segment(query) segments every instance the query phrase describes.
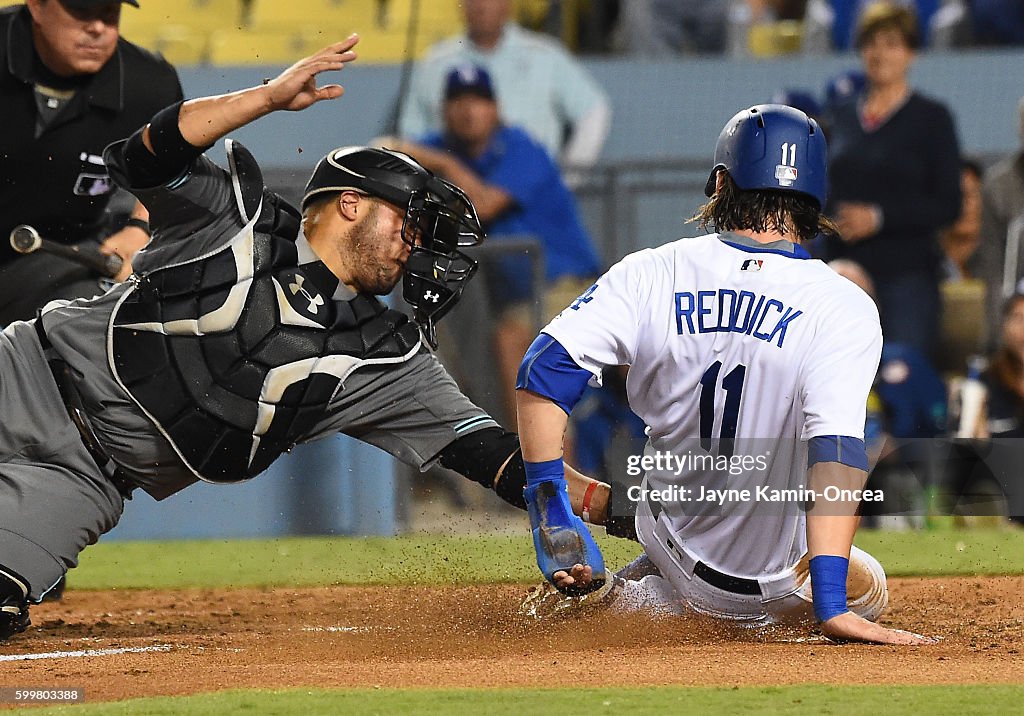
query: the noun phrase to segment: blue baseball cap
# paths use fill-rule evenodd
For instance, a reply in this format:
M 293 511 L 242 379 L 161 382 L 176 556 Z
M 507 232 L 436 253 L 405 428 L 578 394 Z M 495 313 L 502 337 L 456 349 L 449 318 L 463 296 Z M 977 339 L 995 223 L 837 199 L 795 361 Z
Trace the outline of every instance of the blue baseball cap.
M 473 94 L 494 101 L 495 96 L 490 75 L 484 68 L 478 65 L 462 65 L 454 68 L 449 72 L 446 79 L 444 97 L 446 101 L 453 99 L 464 94 Z

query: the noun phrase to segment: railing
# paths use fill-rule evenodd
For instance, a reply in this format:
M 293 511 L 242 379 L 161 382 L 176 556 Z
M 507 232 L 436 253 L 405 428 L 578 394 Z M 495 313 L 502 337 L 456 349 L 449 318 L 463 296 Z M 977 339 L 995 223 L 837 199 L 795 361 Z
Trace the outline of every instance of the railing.
M 614 263 L 627 253 L 666 242 L 685 235 L 695 235 L 701 232 L 695 225 L 687 226 L 685 222 L 696 210 L 705 198 L 703 193 L 709 170 L 709 161 L 694 159 L 670 159 L 666 160 L 635 160 L 599 164 L 589 168 L 570 168 L 566 173 L 575 179 L 573 189 L 587 225 L 603 259 L 608 264 Z
M 703 192 L 710 168 L 710 160 L 675 158 L 652 160 L 634 160 L 602 163 L 586 168 L 568 167 L 565 175 L 572 177 L 573 190 L 587 227 L 603 261 L 609 266 L 632 251 L 661 244 L 682 236 L 703 233 L 697 226 L 685 223 L 705 199 Z M 301 170 L 268 168 L 263 171 L 268 186 L 297 205 L 306 177 Z M 485 246 L 497 245 L 493 241 Z

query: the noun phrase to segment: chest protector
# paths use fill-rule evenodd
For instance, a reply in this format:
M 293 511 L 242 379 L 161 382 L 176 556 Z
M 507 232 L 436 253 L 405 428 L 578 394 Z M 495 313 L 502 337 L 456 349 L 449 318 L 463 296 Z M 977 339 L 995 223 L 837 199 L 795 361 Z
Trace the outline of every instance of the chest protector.
M 418 328 L 402 313 L 388 309 L 375 297 L 361 294 L 350 300 L 332 300 L 337 281 L 320 261 L 299 265 L 296 238 L 300 229 L 297 211 L 265 188 L 255 160 L 236 142 L 229 149 L 238 207 L 246 226 L 224 246 L 211 254 L 149 272 L 127 293 L 113 315 L 110 339 L 116 376 L 134 400 L 172 444 L 187 466 L 200 478 L 212 482 L 234 482 L 252 478 L 306 436 L 327 416 L 328 406 L 351 372 L 366 365 L 404 363 L 420 348 Z

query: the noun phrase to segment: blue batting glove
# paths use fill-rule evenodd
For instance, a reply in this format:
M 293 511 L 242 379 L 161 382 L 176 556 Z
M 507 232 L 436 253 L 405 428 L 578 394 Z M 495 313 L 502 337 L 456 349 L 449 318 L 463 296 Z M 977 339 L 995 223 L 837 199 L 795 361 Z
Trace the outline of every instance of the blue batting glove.
M 554 584 L 553 575 L 559 571 L 569 572 L 575 564 L 589 565 L 592 569 L 592 581 L 585 585 L 575 584 L 558 590 L 570 596 L 581 596 L 602 587 L 606 580 L 603 557 L 589 530 L 580 518 L 572 513 L 562 459 L 538 463 L 527 463 L 527 486 L 524 493 L 530 519 L 538 566 L 547 581 Z

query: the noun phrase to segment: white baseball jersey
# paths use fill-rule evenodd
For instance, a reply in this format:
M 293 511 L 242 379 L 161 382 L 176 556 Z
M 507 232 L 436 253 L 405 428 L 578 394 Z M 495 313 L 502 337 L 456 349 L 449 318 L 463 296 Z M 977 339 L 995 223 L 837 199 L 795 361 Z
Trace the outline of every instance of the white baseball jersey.
M 657 500 L 686 548 L 710 566 L 731 575 L 753 578 L 775 574 L 794 565 L 806 551 L 805 522 L 793 499 L 778 501 L 776 490 L 801 490 L 807 483 L 807 440 L 833 435 L 863 439 L 866 400 L 881 356 L 881 333 L 876 306 L 862 290 L 787 241 L 761 244 L 737 234 L 725 233 L 681 240 L 625 257 L 543 330 L 564 347 L 575 362 L 598 378 L 606 365 L 630 365 L 626 386 L 630 405 L 648 427 L 649 443 L 645 457 L 646 488 L 659 491 Z

